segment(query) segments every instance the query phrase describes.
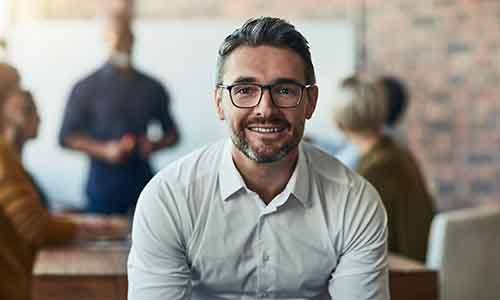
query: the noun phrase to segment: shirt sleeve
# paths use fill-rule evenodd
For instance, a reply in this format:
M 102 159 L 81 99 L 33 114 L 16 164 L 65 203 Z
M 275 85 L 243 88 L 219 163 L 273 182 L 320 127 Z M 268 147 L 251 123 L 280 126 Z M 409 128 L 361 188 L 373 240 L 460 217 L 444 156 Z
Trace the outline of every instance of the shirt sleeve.
M 160 122 L 164 133 L 173 132 L 177 133 L 177 126 L 175 121 L 171 113 L 170 108 L 170 101 L 171 103 L 170 95 L 166 89 L 160 84 L 158 84 L 156 96 L 157 104 L 157 109 L 154 111 L 158 114 L 154 117 Z
M 186 252 L 186 242 L 182 230 L 179 208 L 174 202 L 180 200 L 175 198 L 171 187 L 156 176 L 146 187 L 140 196 L 133 220 L 132 239 L 132 245 L 128 260 L 128 300 L 140 300 L 144 299 L 153 300 L 167 299 L 172 300 L 191 299 L 191 274 Z
M 89 131 L 90 121 L 91 115 L 87 106 L 86 103 L 89 97 L 86 85 L 81 82 L 76 84 L 70 94 L 64 113 L 62 125 L 59 134 L 59 144 L 65 147 L 65 140 L 72 135 L 76 133 L 85 133 Z
M 341 231 L 340 254 L 338 263 L 329 283 L 329 292 L 333 300 L 390 300 L 389 292 L 388 273 L 387 250 L 386 242 L 387 234 L 387 218 L 385 210 L 378 194 L 374 188 L 363 179 L 360 184 L 351 188 L 349 199 L 339 215 L 339 219 Z

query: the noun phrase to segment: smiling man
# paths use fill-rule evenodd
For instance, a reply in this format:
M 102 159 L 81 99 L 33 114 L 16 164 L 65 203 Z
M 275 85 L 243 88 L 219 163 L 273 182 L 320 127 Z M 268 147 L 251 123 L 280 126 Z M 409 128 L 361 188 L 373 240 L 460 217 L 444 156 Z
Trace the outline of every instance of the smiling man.
M 219 50 L 216 87 L 214 93 L 215 106 L 218 118 L 226 123 L 231 138 L 205 147 L 173 163 L 160 172 L 147 186 L 141 195 L 134 218 L 131 250 L 128 261 L 129 299 L 327 299 L 331 297 L 338 300 L 389 299 L 386 248 L 387 223 L 385 211 L 378 195 L 372 186 L 331 157 L 310 145 L 301 143 L 306 120 L 312 118 L 319 95 L 307 41 L 292 25 L 280 19 L 265 17 L 249 20 L 225 39 Z

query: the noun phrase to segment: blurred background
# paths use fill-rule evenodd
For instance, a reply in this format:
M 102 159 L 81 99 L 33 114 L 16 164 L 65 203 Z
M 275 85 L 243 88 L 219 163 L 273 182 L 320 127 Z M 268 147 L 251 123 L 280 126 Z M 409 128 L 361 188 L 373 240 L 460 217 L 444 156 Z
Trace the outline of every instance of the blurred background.
M 134 26 L 137 41 L 134 56 L 137 66 L 160 80 L 168 87 L 172 97 L 172 112 L 178 124 L 182 138 L 180 144 L 155 156 L 155 167 L 160 168 L 172 160 L 200 146 L 225 136 L 224 128 L 215 117 L 212 100 L 216 51 L 223 38 L 238 25 L 251 16 L 272 15 L 290 20 L 309 39 L 320 88 L 319 109 L 306 131 L 311 134 L 335 137 L 337 133 L 332 123 L 330 105 L 334 101 L 340 79 L 356 71 L 372 76 L 391 74 L 405 80 L 411 95 L 408 115 L 403 124 L 409 145 L 421 163 L 435 196 L 437 210 L 443 211 L 467 207 L 500 200 L 500 134 L 496 128 L 500 123 L 500 6 L 499 0 L 290 0 L 285 2 L 276 0 L 233 1 L 211 0 L 202 1 L 186 0 L 141 0 L 136 3 L 136 19 Z M 56 142 L 64 107 L 72 85 L 80 78 L 102 64 L 106 58 L 102 40 L 100 9 L 101 0 L 0 0 L 0 58 L 18 67 L 23 77 L 23 85 L 34 92 L 42 120 L 39 137 L 26 148 L 25 163 L 59 207 L 83 205 L 83 186 L 87 170 L 86 157 L 78 153 L 61 149 Z

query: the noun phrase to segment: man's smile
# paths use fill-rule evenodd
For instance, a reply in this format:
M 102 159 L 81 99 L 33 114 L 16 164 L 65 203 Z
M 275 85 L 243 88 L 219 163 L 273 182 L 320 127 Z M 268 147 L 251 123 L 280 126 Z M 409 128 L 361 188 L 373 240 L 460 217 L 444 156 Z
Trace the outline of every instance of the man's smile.
M 281 132 L 285 130 L 285 127 L 248 127 L 248 130 L 259 133 L 265 133 L 263 134 L 270 133 L 277 133 Z

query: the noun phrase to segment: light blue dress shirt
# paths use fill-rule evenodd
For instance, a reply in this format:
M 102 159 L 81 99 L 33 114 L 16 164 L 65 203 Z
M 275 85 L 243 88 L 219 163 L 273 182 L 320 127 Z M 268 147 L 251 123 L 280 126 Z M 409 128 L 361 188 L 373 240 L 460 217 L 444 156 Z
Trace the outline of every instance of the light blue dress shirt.
M 297 166 L 285 189 L 266 206 L 257 194 L 247 188 L 231 157 L 231 140 L 226 140 L 206 147 L 173 163 L 161 171 L 147 186 L 140 197 L 134 218 L 132 236 L 132 246 L 128 262 L 129 300 L 190 299 L 327 299 L 350 300 L 389 300 L 386 240 L 387 222 L 385 210 L 375 189 L 363 179 L 342 165 L 335 159 L 311 145 L 301 144 Z

